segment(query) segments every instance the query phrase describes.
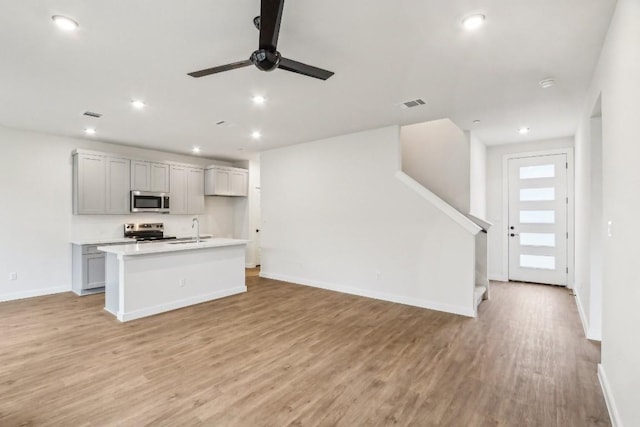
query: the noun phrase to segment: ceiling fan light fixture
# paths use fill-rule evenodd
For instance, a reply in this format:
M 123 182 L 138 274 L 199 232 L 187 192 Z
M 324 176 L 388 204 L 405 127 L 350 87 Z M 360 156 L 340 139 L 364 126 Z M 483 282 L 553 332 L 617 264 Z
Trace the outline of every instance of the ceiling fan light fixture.
M 480 28 L 484 24 L 486 17 L 482 14 L 474 14 L 468 16 L 463 19 L 462 23 L 465 29 L 471 31 Z
M 65 31 L 72 31 L 76 30 L 79 26 L 78 22 L 68 17 L 60 15 L 55 15 L 51 17 L 57 27 Z

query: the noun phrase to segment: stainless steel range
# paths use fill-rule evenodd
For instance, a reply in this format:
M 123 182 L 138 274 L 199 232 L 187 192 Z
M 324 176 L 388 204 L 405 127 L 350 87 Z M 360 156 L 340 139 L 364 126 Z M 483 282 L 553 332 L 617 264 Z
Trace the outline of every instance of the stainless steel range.
M 143 223 L 139 224 L 133 223 L 128 224 L 124 224 L 124 237 L 130 238 L 134 238 L 138 241 L 155 241 L 176 239 L 176 236 L 164 236 L 164 227 L 163 223 Z

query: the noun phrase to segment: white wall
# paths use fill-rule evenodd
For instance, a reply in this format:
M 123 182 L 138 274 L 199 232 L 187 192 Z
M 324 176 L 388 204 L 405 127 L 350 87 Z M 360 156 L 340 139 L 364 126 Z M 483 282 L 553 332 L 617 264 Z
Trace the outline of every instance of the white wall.
M 70 241 L 76 239 L 103 239 L 122 236 L 124 222 L 138 222 L 157 221 L 165 223 L 167 234 L 191 235 L 191 215 L 167 215 L 153 214 L 81 216 L 72 214 L 72 150 L 78 148 L 90 149 L 158 161 L 169 160 L 202 165 L 213 164 L 212 160 L 134 148 L 88 140 L 61 137 L 0 127 L 0 222 L 3 226 L 3 235 L 0 241 L 0 300 L 67 290 L 71 290 L 71 250 Z M 198 215 L 201 220 L 201 232 L 227 237 L 233 237 L 234 212 L 229 198 L 207 197 L 205 204 L 207 214 Z M 10 272 L 18 272 L 18 281 L 8 281 Z
M 535 141 L 526 143 L 510 144 L 495 146 L 488 146 L 487 151 L 487 220 L 493 224 L 488 233 L 488 254 L 489 260 L 488 272 L 490 280 L 499 280 L 504 281 L 508 280 L 503 260 L 508 248 L 503 245 L 503 228 L 507 219 L 503 217 L 503 156 L 510 154 L 534 152 L 572 147 L 574 142 L 572 137 Z
M 449 119 L 438 120 L 401 127 L 400 133 L 402 152 L 402 170 L 414 179 L 464 214 L 470 213 L 470 150 L 469 135 L 462 131 Z
M 486 202 L 487 194 L 487 148 L 485 144 L 477 138 L 472 131 L 469 135 L 470 149 L 470 206 L 469 213 L 481 219 L 487 219 L 487 214 Z
M 395 177 L 400 165 L 399 128 L 389 127 L 264 152 L 261 156 L 262 276 L 436 309 L 473 315 L 474 236 Z
M 596 224 L 595 230 L 605 229 L 607 221 L 612 221 L 612 235 L 604 237 L 603 254 L 602 317 L 602 361 L 599 373 L 612 415 L 618 426 L 640 426 L 640 408 L 638 397 L 640 393 L 640 340 L 637 335 L 640 322 L 640 275 L 638 265 L 640 230 L 638 226 L 638 214 L 640 210 L 640 146 L 637 126 L 640 113 L 640 51 L 637 44 L 640 39 L 640 0 L 619 0 L 588 95 L 576 134 L 576 155 L 586 159 L 590 150 L 591 115 L 601 95 L 602 111 L 603 207 L 602 224 Z M 586 223 L 585 230 L 590 228 L 589 218 L 581 218 L 578 211 L 576 221 Z M 582 182 L 577 188 L 587 189 L 589 184 Z M 576 177 L 584 180 L 585 173 Z M 586 196 L 577 193 L 576 198 Z

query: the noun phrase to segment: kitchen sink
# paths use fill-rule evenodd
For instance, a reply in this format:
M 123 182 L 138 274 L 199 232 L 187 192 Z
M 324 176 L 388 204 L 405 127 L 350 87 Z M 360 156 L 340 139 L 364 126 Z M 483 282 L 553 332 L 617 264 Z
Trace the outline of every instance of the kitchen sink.
M 188 238 L 186 239 L 178 239 L 171 242 L 168 242 L 168 244 L 180 244 L 195 243 L 197 242 L 195 238 Z M 201 242 L 208 239 L 211 239 L 211 236 L 207 236 L 205 237 L 201 237 L 200 240 Z

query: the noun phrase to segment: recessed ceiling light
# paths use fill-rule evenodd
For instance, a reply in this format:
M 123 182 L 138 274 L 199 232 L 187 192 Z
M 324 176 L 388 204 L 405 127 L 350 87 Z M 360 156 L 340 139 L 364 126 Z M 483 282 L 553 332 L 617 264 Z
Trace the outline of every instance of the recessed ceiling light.
M 253 96 L 252 100 L 255 104 L 260 105 L 264 104 L 266 100 L 265 96 L 257 95 L 255 96 Z
M 473 120 L 473 124 L 477 125 L 481 123 L 481 121 L 477 119 L 475 120 Z
M 146 105 L 143 101 L 139 100 L 132 100 L 131 103 L 134 108 L 139 109 L 143 109 Z
M 253 139 L 260 139 L 262 135 L 261 134 L 259 131 L 253 131 L 251 135 Z
M 519 129 L 518 132 L 523 135 L 529 133 L 530 129 L 531 128 L 525 127 L 523 127 Z
M 55 15 L 51 18 L 57 26 L 61 29 L 67 31 L 71 31 L 75 30 L 80 26 L 77 22 L 70 18 L 60 15 Z
M 470 30 L 474 30 L 482 26 L 485 20 L 485 16 L 481 14 L 475 14 L 467 17 L 463 19 L 462 23 L 465 29 Z
M 96 129 L 94 128 L 85 128 L 84 132 L 88 135 L 92 135 L 96 134 Z
M 555 86 L 555 80 L 551 79 L 545 79 L 541 81 L 540 80 L 539 84 L 541 87 L 546 89 Z
M 201 148 L 198 146 L 193 146 L 192 148 L 192 152 L 196 154 L 200 153 L 201 152 Z

